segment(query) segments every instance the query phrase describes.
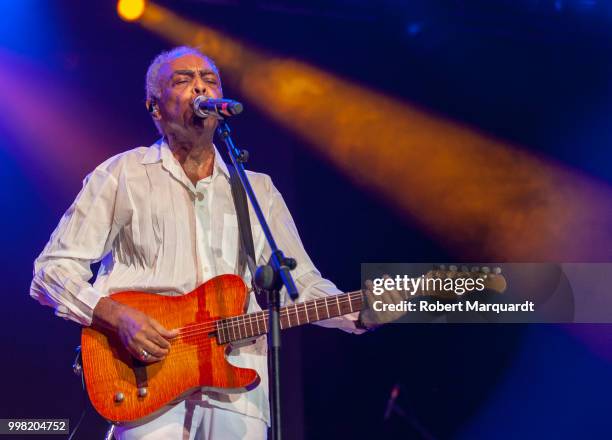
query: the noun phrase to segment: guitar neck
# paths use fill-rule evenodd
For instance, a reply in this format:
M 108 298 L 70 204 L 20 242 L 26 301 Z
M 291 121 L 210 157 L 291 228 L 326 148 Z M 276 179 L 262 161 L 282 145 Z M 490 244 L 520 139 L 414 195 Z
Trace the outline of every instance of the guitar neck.
M 362 310 L 364 300 L 362 291 L 355 291 L 339 295 L 331 295 L 301 303 L 296 303 L 280 308 L 280 327 L 284 329 L 331 318 Z M 411 293 L 405 290 L 395 291 L 405 300 L 423 296 L 433 296 L 452 300 L 457 298 L 458 293 L 453 290 L 452 279 L 469 278 L 481 281 L 482 287 L 500 293 L 506 289 L 506 282 L 504 277 L 500 275 L 501 271 L 494 274 L 478 270 L 467 273 L 467 269 L 458 273 L 456 268 L 449 271 L 440 271 L 432 272 L 415 279 L 421 283 L 414 286 L 415 290 Z M 216 321 L 216 335 L 218 342 L 222 344 L 263 335 L 268 332 L 268 310 L 260 312 L 240 315 Z M 450 290 L 444 285 L 451 281 Z
M 338 295 L 332 295 L 300 303 L 296 303 L 279 309 L 281 330 L 344 315 L 362 310 L 363 296 L 361 290 Z M 216 326 L 218 343 L 223 344 L 267 334 L 269 321 L 268 316 L 268 310 L 259 312 L 241 315 L 218 320 Z

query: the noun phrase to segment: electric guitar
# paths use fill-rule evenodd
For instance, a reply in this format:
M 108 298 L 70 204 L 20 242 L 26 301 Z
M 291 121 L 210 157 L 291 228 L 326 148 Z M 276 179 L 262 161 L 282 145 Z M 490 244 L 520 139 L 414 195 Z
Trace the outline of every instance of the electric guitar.
M 229 393 L 245 392 L 257 386 L 260 380 L 256 371 L 237 367 L 227 363 L 226 355 L 231 349 L 230 343 L 266 334 L 268 329 L 268 311 L 243 314 L 248 288 L 240 277 L 228 274 L 215 277 L 189 293 L 179 297 L 132 291 L 119 292 L 111 295 L 113 300 L 139 310 L 160 322 L 166 329 L 179 329 L 179 335 L 171 341 L 170 353 L 160 362 L 146 364 L 132 357 L 114 332 L 87 327 L 82 330 L 81 353 L 86 386 L 92 404 L 101 416 L 115 423 L 131 422 L 153 416 L 170 403 L 190 394 L 196 389 L 202 388 Z M 344 294 L 333 295 L 280 308 L 280 326 L 284 329 L 360 311 L 364 305 L 363 291 L 357 291 Z M 504 276 L 475 272 L 465 275 L 484 279 L 486 288 L 502 293 L 506 285 Z M 433 272 L 434 276 L 442 276 L 442 272 Z

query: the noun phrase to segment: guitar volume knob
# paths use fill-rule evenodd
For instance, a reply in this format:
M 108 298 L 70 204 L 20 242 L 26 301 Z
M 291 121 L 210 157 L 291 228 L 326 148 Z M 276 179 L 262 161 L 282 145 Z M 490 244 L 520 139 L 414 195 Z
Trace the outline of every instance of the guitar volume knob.
M 146 396 L 148 392 L 148 389 L 145 387 L 139 387 L 138 390 L 138 397 L 142 398 Z
M 124 400 L 125 396 L 122 392 L 116 392 L 114 395 L 114 400 L 116 403 L 120 403 Z

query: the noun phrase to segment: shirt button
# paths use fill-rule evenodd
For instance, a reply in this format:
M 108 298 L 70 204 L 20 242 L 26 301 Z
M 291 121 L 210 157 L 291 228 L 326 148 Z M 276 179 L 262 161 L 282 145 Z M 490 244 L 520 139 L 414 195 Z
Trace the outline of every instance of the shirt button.
M 198 192 L 196 197 L 198 201 L 202 201 L 204 198 L 204 194 L 200 192 Z

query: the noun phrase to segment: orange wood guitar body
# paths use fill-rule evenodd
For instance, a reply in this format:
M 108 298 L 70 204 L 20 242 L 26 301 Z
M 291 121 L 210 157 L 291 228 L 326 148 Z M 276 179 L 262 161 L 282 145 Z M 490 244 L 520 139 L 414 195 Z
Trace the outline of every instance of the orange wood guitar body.
M 104 418 L 117 423 L 135 421 L 157 413 L 170 403 L 201 387 L 220 389 L 226 392 L 239 392 L 254 388 L 260 382 L 257 373 L 253 370 L 234 367 L 227 362 L 225 355 L 228 344 L 220 345 L 214 335 L 203 334 L 195 335 L 186 333 L 172 340 L 169 354 L 163 361 L 151 364 L 142 363 L 131 356 L 115 334 L 84 327 L 82 334 L 82 359 L 88 393 L 93 406 Z M 188 294 L 174 297 L 142 292 L 121 292 L 111 295 L 112 299 L 141 311 L 157 320 L 168 329 L 181 328 L 204 322 L 213 322 L 217 319 L 242 314 L 248 290 L 240 277 L 233 275 L 222 275 L 207 282 Z M 146 394 L 139 397 L 139 388 L 145 388 Z

